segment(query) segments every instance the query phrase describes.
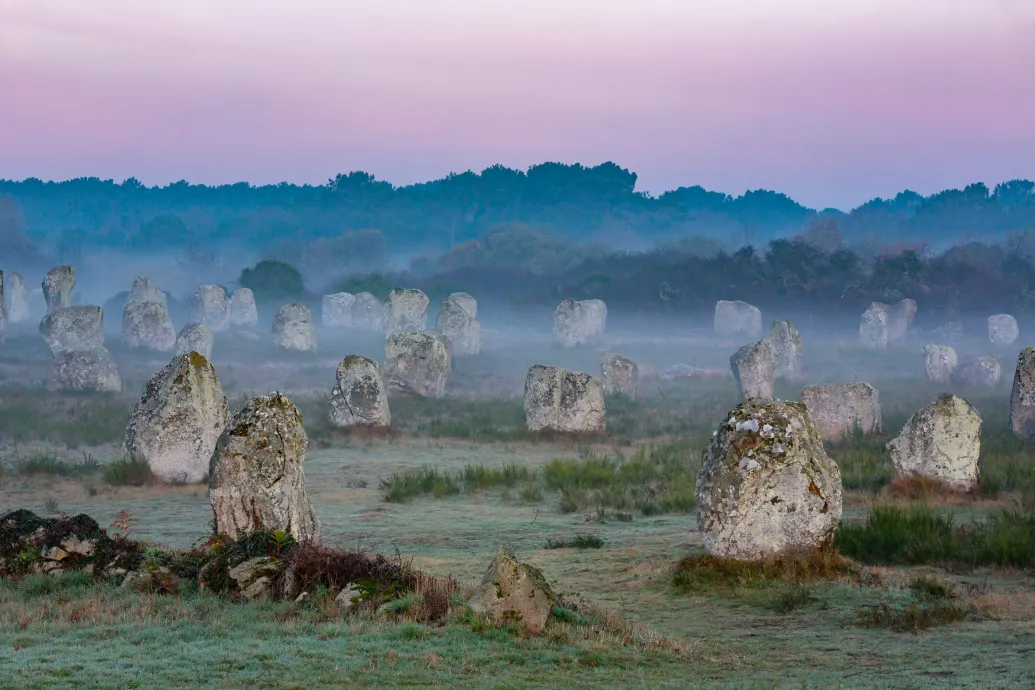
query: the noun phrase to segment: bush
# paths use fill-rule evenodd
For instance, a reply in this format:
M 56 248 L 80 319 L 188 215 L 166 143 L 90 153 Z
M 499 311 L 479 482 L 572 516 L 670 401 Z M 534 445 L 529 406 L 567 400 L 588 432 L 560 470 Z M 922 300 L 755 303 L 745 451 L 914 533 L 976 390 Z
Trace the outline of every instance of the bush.
M 240 286 L 251 289 L 257 301 L 267 302 L 276 301 L 293 301 L 299 299 L 305 291 L 305 286 L 301 273 L 291 265 L 284 262 L 273 260 L 263 260 L 251 268 L 247 268 L 243 270 L 238 281 Z

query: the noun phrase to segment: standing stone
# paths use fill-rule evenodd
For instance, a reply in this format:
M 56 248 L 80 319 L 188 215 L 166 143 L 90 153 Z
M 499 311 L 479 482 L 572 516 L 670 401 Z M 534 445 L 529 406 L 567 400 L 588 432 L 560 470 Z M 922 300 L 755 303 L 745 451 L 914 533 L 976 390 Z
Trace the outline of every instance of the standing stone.
M 499 548 L 481 582 L 468 604 L 474 613 L 486 616 L 496 625 L 515 624 L 522 626 L 530 633 L 537 634 L 543 632 L 551 614 L 558 601 L 557 596 L 541 572 L 533 566 L 520 562 L 504 548 Z
M 336 374 L 336 383 L 331 393 L 330 410 L 330 420 L 332 425 L 339 427 L 353 427 L 388 428 L 391 424 L 391 417 L 388 399 L 382 376 L 381 367 L 373 360 L 356 355 L 351 355 L 344 358 L 338 366 Z
M 445 339 L 435 333 L 424 331 L 390 334 L 386 341 L 386 360 L 384 368 L 385 380 L 391 389 L 424 397 L 437 398 L 442 396 L 451 370 L 451 358 Z
M 18 272 L 10 272 L 6 281 L 5 288 L 7 315 L 9 323 L 18 324 L 28 322 L 30 314 L 29 294 L 23 278 Z
M 801 400 L 807 407 L 824 440 L 829 441 L 840 441 L 854 433 L 857 428 L 864 436 L 882 433 L 882 415 L 878 391 L 868 383 L 855 382 L 830 385 L 805 387 L 801 395 Z
M 229 418 L 228 404 L 213 366 L 205 357 L 196 352 L 175 356 L 168 365 L 151 377 L 129 420 L 124 437 L 123 454 L 146 461 L 153 474 L 167 481 L 200 482 L 206 477 L 217 441 Z
M 842 514 L 842 480 L 836 463 L 827 456 L 819 433 L 806 406 L 800 403 L 771 400 L 749 399 L 732 410 L 713 435 L 697 478 L 695 497 L 698 510 L 698 520 L 705 550 L 712 555 L 741 560 L 755 560 L 778 555 L 802 553 L 825 546 L 832 540 Z
M 774 362 L 774 373 L 775 377 L 790 381 L 800 380 L 802 376 L 802 340 L 800 334 L 792 323 L 788 321 L 777 320 L 772 322 L 770 340 L 773 346 Z
M 256 327 L 259 321 L 256 303 L 253 291 L 248 288 L 238 288 L 232 295 L 230 301 L 230 326 L 239 329 L 248 329 Z
M 282 349 L 301 351 L 316 352 L 317 346 L 315 325 L 310 310 L 303 304 L 297 302 L 285 305 L 279 309 L 274 318 L 273 325 L 273 336 L 275 344 Z
M 1012 344 L 1016 341 L 1019 335 L 1019 330 L 1017 322 L 1013 316 L 1006 314 L 1000 314 L 988 317 L 988 336 L 990 343 L 999 345 L 1001 344 L 1005 345 Z
M 980 448 L 980 433 L 982 421 L 976 410 L 964 398 L 946 393 L 938 396 L 934 401 L 917 412 L 909 419 L 899 435 L 887 444 L 898 477 L 923 476 L 943 482 L 958 490 L 971 490 L 977 485 Z
M 915 316 L 918 304 L 912 299 L 904 299 L 894 304 L 886 304 L 878 302 L 872 302 L 869 309 L 877 309 L 883 311 L 887 317 L 886 321 L 889 343 L 899 342 L 907 337 L 909 328 Z
M 40 322 L 39 333 L 54 353 L 99 347 L 104 345 L 103 324 L 103 314 L 101 308 L 96 306 L 75 306 L 61 309 L 49 314 Z
M 478 305 L 476 300 L 469 294 L 465 292 L 454 292 L 449 295 L 448 299 L 458 305 L 467 312 L 469 316 L 473 319 L 477 318 Z
M 429 303 L 428 297 L 418 289 L 393 289 L 384 304 L 384 325 L 385 331 L 388 335 L 406 332 L 419 332 L 427 329 L 427 314 Z
M 756 398 L 773 398 L 774 380 L 774 354 L 771 342 L 767 339 L 763 339 L 757 342 L 739 348 L 730 358 L 730 364 L 740 395 L 743 399 Z
M 566 347 L 571 347 L 597 342 L 604 333 L 606 322 L 606 305 L 600 300 L 577 301 L 569 298 L 560 304 L 555 310 L 553 317 L 553 335 L 554 341 Z
M 224 289 L 217 285 L 208 284 L 199 286 L 190 299 L 190 306 L 194 320 L 207 326 L 214 332 L 222 332 L 228 330 L 230 326 L 231 303 Z
M 532 432 L 553 431 L 564 433 L 604 433 L 606 426 L 606 411 L 603 387 L 601 381 L 587 374 L 544 365 L 534 365 L 529 368 L 525 383 L 524 402 L 527 429 Z
M 72 306 L 71 294 L 76 282 L 76 276 L 74 267 L 67 265 L 53 267 L 45 277 L 42 283 L 42 288 L 47 307 L 47 313 L 50 314 L 62 309 Z
M 1010 404 L 1010 426 L 1013 433 L 1017 436 L 1030 439 L 1035 438 L 1035 348 L 1028 346 L 1020 353 L 1013 383 Z
M 209 327 L 204 324 L 198 322 L 185 325 L 177 335 L 176 346 L 178 354 L 188 354 L 193 351 L 210 360 L 214 342 L 214 335 Z
M 938 382 L 946 382 L 950 381 L 953 370 L 957 367 L 958 363 L 956 352 L 951 346 L 937 345 L 927 345 L 923 348 L 925 377 L 927 381 Z
M 89 348 L 72 350 L 63 350 L 55 353 L 51 365 L 47 386 L 49 391 L 84 392 L 121 392 L 121 381 L 117 366 L 109 351 L 101 345 Z
M 582 307 L 587 318 L 589 331 L 588 335 L 591 342 L 596 342 L 602 339 L 606 329 L 607 311 L 607 307 L 604 301 L 597 299 L 581 300 Z
M 126 305 L 141 302 L 158 302 L 167 307 L 167 294 L 162 290 L 148 278 L 144 276 L 139 276 L 134 279 Z
M 602 359 L 601 366 L 603 390 L 606 395 L 623 396 L 632 398 L 636 396 L 639 371 L 637 363 L 629 358 L 614 354 L 607 354 Z
M 463 306 L 451 299 L 445 299 L 436 319 L 436 329 L 448 337 L 452 345 L 453 353 L 457 356 L 472 356 L 480 353 L 481 337 L 481 330 L 480 325 Z
M 973 361 L 962 364 L 953 371 L 952 376 L 953 381 L 975 387 L 994 388 L 998 387 L 1001 381 L 1001 367 L 996 359 L 989 357 L 981 357 Z
M 357 293 L 352 309 L 352 326 L 356 331 L 379 333 L 384 332 L 384 305 L 373 295 L 367 292 Z
M 166 305 L 163 301 L 131 301 L 124 307 L 122 319 L 122 344 L 129 348 L 141 348 L 161 352 L 169 351 L 175 347 L 177 335 Z
M 751 338 L 756 338 L 761 335 L 762 330 L 761 313 L 757 307 L 742 301 L 731 301 L 721 300 L 716 302 L 714 313 L 714 331 L 721 336 L 729 336 L 742 335 Z
M 283 530 L 299 541 L 319 540 L 319 525 L 305 490 L 303 467 L 308 441 L 299 410 L 288 398 L 277 392 L 253 399 L 237 411 L 218 439 L 210 464 L 209 497 L 215 519 L 215 532 L 236 539 L 260 530 L 268 531 Z
M 346 292 L 323 295 L 321 312 L 322 326 L 332 328 L 353 326 L 352 313 L 353 306 L 356 302 L 356 296 Z
M 860 323 L 859 334 L 860 343 L 865 347 L 872 349 L 885 349 L 889 343 L 888 316 L 884 310 L 871 308 L 863 313 Z

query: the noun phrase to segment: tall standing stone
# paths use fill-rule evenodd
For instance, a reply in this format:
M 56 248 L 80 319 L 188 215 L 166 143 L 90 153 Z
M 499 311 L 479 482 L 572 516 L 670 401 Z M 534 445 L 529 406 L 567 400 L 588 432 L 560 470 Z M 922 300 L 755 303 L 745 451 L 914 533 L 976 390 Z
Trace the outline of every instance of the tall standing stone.
M 524 406 L 526 418 L 526 427 L 530 432 L 551 431 L 565 433 L 604 433 L 606 426 L 606 411 L 603 387 L 601 381 L 587 374 L 544 365 L 533 365 L 527 372 L 524 395 Z
M 54 353 L 104 346 L 103 323 L 103 312 L 99 306 L 72 306 L 50 313 L 40 322 L 39 333 Z
M 353 327 L 352 310 L 356 302 L 356 296 L 346 292 L 324 295 L 322 299 L 321 312 L 322 325 L 329 328 L 348 327 Z
M 121 380 L 117 366 L 109 351 L 101 345 L 86 348 L 56 352 L 53 357 L 47 383 L 47 390 L 54 392 L 58 391 L 73 392 L 107 392 L 116 393 L 121 391 Z
M 458 305 L 467 312 L 472 319 L 477 319 L 478 305 L 476 299 L 466 292 L 454 292 L 449 295 L 448 299 Z
M 770 340 L 772 344 L 774 356 L 774 373 L 775 377 L 790 381 L 800 380 L 802 376 L 802 341 L 800 333 L 790 321 L 777 320 L 772 322 Z
M 429 304 L 428 298 L 422 291 L 415 289 L 393 289 L 384 304 L 384 326 L 386 334 L 390 335 L 397 333 L 422 331 L 427 329 L 427 315 Z
M 123 452 L 128 456 L 146 461 L 153 474 L 167 481 L 198 482 L 206 477 L 217 441 L 229 418 L 228 404 L 213 366 L 198 352 L 175 356 L 168 365 L 151 377 L 129 420 L 124 437 Z
M 331 394 L 330 409 L 330 420 L 333 426 L 347 427 L 389 428 L 392 423 L 388 399 L 380 367 L 377 362 L 357 355 L 351 355 L 344 358 L 339 365 L 336 372 L 336 382 Z
M 982 421 L 976 410 L 964 398 L 946 393 L 938 396 L 934 401 L 917 412 L 909 419 L 899 435 L 887 444 L 898 477 L 923 476 L 943 482 L 958 490 L 970 490 L 976 487 L 979 473 L 980 435 Z
M 923 350 L 925 377 L 928 381 L 944 383 L 950 381 L 953 370 L 958 366 L 958 360 L 955 350 L 951 346 L 939 345 L 926 345 Z
M 251 289 L 242 287 L 234 291 L 230 300 L 230 326 L 239 329 L 249 329 L 257 326 L 259 319 L 254 293 Z
M 731 336 L 742 335 L 751 338 L 760 337 L 762 330 L 761 312 L 758 308 L 746 302 L 721 300 L 715 304 L 713 325 L 716 333 L 721 336 Z
M 952 381 L 975 387 L 996 388 L 1001 383 L 1001 368 L 999 363 L 996 359 L 989 357 L 980 357 L 972 361 L 964 363 L 955 369 L 952 374 Z
M 892 343 L 902 341 L 907 337 L 909 328 L 915 316 L 917 309 L 917 303 L 911 299 L 904 299 L 894 304 L 886 304 L 878 302 L 872 302 L 870 308 L 883 311 L 887 317 L 886 321 L 888 334 L 888 342 Z
M 218 439 L 210 464 L 209 497 L 215 520 L 215 532 L 237 539 L 257 531 L 283 530 L 299 541 L 319 539 L 319 524 L 305 490 L 303 464 L 308 443 L 300 412 L 288 398 L 277 392 L 253 399 L 237 411 Z
M 352 326 L 356 331 L 378 333 L 384 332 L 384 304 L 373 295 L 367 292 L 357 293 L 352 309 Z
M 1013 344 L 1019 336 L 1019 329 L 1016 319 L 1011 315 L 1007 314 L 992 315 L 988 319 L 988 336 L 990 343 L 998 345 L 1004 345 Z
M 126 304 L 142 302 L 158 302 L 167 306 L 167 294 L 145 276 L 137 276 L 134 280 Z
M 436 319 L 436 330 L 446 335 L 451 340 L 454 356 L 472 356 L 480 353 L 481 341 L 481 330 L 480 325 L 461 304 L 447 298 L 443 302 Z
M 1010 404 L 1010 426 L 1013 433 L 1017 436 L 1030 439 L 1035 438 L 1035 348 L 1028 346 L 1019 354 L 1012 390 Z
M 5 285 L 7 316 L 9 323 L 18 324 L 27 322 L 30 317 L 30 307 L 28 290 L 22 276 L 17 272 L 9 272 Z
M 807 387 L 802 391 L 801 400 L 807 407 L 824 440 L 831 441 L 840 441 L 858 430 L 862 435 L 874 435 L 882 432 L 882 414 L 878 391 L 871 384 L 860 382 Z
M 222 332 L 228 330 L 230 326 L 231 303 L 224 290 L 220 285 L 207 284 L 199 286 L 190 298 L 190 307 L 194 321 L 207 325 L 213 332 Z
M 124 306 L 122 321 L 122 344 L 129 348 L 140 348 L 160 352 L 172 350 L 176 343 L 176 332 L 165 303 L 160 301 L 131 301 Z
M 46 275 L 42 283 L 42 288 L 47 307 L 48 315 L 58 310 L 73 306 L 71 294 L 76 282 L 76 275 L 74 267 L 67 265 L 53 267 Z
M 772 344 L 768 339 L 763 339 L 758 342 L 743 346 L 730 357 L 730 365 L 742 399 L 757 398 L 769 398 L 773 397 L 774 381 L 774 356 Z
M 275 315 L 273 323 L 273 336 L 275 344 L 282 349 L 313 352 L 317 350 L 316 330 L 312 315 L 309 309 L 301 303 L 297 302 L 282 306 Z
M 178 354 L 188 354 L 195 351 L 207 359 L 211 359 L 214 342 L 214 335 L 209 327 L 202 323 L 195 322 L 185 325 L 177 335 L 176 348 Z
M 626 357 L 610 353 L 603 356 L 601 364 L 602 381 L 605 394 L 632 398 L 636 397 L 639 369 L 636 362 Z
M 431 331 L 390 334 L 386 340 L 386 360 L 384 368 L 385 379 L 391 389 L 424 397 L 437 398 L 443 396 L 451 369 L 451 356 L 445 338 Z
M 860 343 L 865 347 L 872 349 L 886 349 L 889 341 L 888 322 L 888 316 L 886 311 L 872 307 L 863 313 L 860 322 L 859 335 Z
M 598 342 L 605 332 L 607 311 L 605 304 L 599 300 L 590 300 L 580 301 L 569 298 L 558 305 L 553 314 L 553 337 L 554 341 L 566 347 L 571 347 Z

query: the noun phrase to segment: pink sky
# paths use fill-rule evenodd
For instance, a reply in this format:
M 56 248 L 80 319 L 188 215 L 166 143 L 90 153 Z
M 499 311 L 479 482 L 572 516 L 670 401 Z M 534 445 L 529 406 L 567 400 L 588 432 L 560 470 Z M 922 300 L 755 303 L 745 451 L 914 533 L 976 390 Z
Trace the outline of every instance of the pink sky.
M 923 194 L 980 180 L 990 183 L 1035 174 L 1035 0 L 454 0 L 88 0 L 4 0 L 0 5 L 0 177 L 58 179 L 87 175 L 162 184 L 184 178 L 194 182 L 324 182 L 336 173 L 360 168 L 399 185 L 499 163 L 520 168 L 549 159 L 588 165 L 610 159 L 639 173 L 639 188 L 653 192 L 694 184 L 735 194 L 761 187 L 783 191 L 807 205 L 848 207 L 910 187 Z

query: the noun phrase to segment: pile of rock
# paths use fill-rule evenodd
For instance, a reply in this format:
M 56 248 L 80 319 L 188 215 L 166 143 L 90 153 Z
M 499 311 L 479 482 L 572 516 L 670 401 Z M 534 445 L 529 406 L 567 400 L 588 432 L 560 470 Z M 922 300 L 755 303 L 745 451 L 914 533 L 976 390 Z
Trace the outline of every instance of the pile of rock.
M 544 365 L 533 365 L 527 372 L 524 394 L 524 405 L 527 429 L 532 432 L 551 431 L 566 433 L 604 433 L 606 426 L 606 413 L 604 391 L 601 381 L 587 374 Z

